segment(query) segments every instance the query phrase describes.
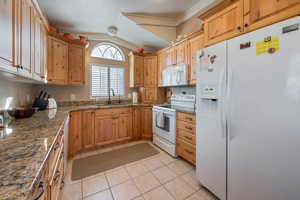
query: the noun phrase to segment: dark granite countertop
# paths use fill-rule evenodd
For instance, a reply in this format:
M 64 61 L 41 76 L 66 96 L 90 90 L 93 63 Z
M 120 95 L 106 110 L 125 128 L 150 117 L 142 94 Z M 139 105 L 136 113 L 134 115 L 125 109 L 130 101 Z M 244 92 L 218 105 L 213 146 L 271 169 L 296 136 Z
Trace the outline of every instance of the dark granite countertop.
M 0 200 L 9 199 L 27 199 L 34 188 L 34 186 L 37 182 L 44 162 L 47 158 L 47 156 L 59 132 L 63 126 L 65 120 L 71 111 L 91 109 L 103 109 L 140 106 L 152 106 L 147 104 L 124 104 L 120 105 L 86 105 L 80 106 L 64 107 L 52 110 L 40 111 L 36 113 L 33 117 L 25 119 L 14 120 L 10 123 L 4 129 L 0 129 Z

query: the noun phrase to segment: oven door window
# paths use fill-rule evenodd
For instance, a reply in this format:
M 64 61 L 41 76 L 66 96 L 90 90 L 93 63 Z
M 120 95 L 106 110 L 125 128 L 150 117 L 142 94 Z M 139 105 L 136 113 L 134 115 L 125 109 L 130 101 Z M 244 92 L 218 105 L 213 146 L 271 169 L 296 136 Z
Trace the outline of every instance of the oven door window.
M 167 132 L 170 132 L 170 117 L 168 116 L 164 116 L 164 126 L 162 127 L 159 126 L 157 122 L 157 118 L 156 117 L 155 124 L 156 122 L 156 127 L 163 130 Z

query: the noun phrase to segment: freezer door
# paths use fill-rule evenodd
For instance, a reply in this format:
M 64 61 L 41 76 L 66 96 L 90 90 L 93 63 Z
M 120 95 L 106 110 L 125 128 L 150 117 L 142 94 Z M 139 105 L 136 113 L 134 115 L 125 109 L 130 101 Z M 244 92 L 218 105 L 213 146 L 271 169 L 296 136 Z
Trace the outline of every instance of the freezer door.
M 204 186 L 222 200 L 226 200 L 226 123 L 223 116 L 224 95 L 224 91 L 226 84 L 226 41 L 205 49 L 200 60 L 200 65 L 197 70 L 197 115 L 196 130 L 197 134 L 196 143 L 196 173 L 199 180 Z
M 298 200 L 300 196 L 300 159 L 299 155 L 300 141 L 300 38 L 299 24 L 300 18 L 298 17 L 245 35 L 228 41 L 228 74 L 230 102 L 229 106 L 228 131 L 228 200 Z

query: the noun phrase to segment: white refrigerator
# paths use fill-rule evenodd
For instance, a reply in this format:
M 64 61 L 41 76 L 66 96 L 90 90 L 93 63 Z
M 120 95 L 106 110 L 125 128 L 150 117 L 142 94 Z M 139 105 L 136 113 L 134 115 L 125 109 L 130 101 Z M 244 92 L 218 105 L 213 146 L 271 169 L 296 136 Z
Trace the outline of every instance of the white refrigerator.
M 278 23 L 207 48 L 199 53 L 199 65 L 197 73 L 197 122 L 196 171 L 199 181 L 209 190 L 222 200 L 300 200 L 300 29 L 300 17 L 296 17 L 286 21 Z

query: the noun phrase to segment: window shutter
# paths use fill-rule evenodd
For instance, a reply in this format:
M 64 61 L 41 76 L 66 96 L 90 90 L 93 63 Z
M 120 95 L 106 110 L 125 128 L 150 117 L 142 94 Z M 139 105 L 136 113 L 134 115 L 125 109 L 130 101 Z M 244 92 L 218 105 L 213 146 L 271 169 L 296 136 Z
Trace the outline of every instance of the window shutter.
M 92 66 L 91 75 L 91 89 L 92 97 L 106 97 L 108 96 L 109 88 L 113 89 L 116 96 L 124 96 L 125 94 L 125 72 L 124 68 L 118 67 L 111 67 L 94 65 Z M 113 93 L 111 89 L 110 91 L 110 95 L 113 96 Z
M 124 96 L 124 87 L 125 81 L 124 74 L 124 70 L 123 68 L 119 68 L 114 67 L 110 68 L 110 86 L 114 91 L 116 96 Z M 112 92 L 111 90 L 111 94 L 112 96 Z
M 103 97 L 108 96 L 108 68 L 106 67 L 96 66 L 92 66 L 92 97 Z

